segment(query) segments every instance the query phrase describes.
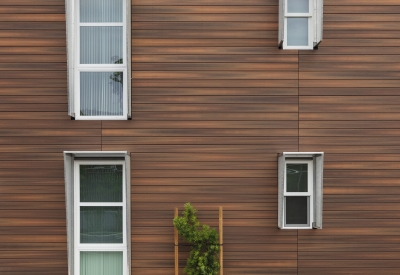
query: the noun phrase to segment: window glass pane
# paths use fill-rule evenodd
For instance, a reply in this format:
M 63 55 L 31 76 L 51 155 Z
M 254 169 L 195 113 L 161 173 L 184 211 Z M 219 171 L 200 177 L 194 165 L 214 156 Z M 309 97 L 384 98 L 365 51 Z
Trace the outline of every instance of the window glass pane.
M 90 27 L 86 26 L 84 27 L 80 27 L 80 64 L 123 64 L 123 31 L 122 27 Z
M 122 198 L 123 176 L 122 165 L 80 165 L 80 202 L 122 202 Z
M 290 46 L 308 46 L 308 18 L 287 18 L 287 45 Z
M 123 275 L 123 252 L 96 252 L 80 251 L 80 275 Z
M 123 116 L 123 72 L 113 71 L 115 72 L 80 72 L 80 116 Z
M 123 225 L 122 216 L 122 207 L 104 207 L 80 206 L 80 243 L 123 243 L 122 230 Z
M 287 196 L 286 198 L 285 196 L 285 209 L 286 213 L 285 218 L 286 218 L 285 223 L 287 225 L 309 225 L 309 197 L 304 196 L 304 197 L 291 196 Z
M 80 0 L 80 21 L 83 22 L 123 22 L 123 0 Z
M 309 13 L 309 0 L 287 0 L 287 12 L 290 13 Z
M 308 164 L 287 164 L 286 167 L 286 192 L 308 192 Z

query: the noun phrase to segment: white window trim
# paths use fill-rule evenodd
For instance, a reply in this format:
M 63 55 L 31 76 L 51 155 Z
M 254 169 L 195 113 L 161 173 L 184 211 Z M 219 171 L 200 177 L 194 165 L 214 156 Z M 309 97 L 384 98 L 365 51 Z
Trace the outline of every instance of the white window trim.
M 75 274 L 80 274 L 80 251 L 87 251 L 100 252 L 104 251 L 123 252 L 123 262 L 126 262 L 127 253 L 126 218 L 126 196 L 125 163 L 124 161 L 106 160 L 98 161 L 100 160 L 78 160 L 74 162 L 74 182 L 75 186 L 74 191 L 75 200 L 74 213 L 75 226 L 74 231 L 75 235 L 74 238 L 76 242 L 74 254 L 75 268 Z M 100 165 L 104 164 L 109 165 L 123 165 L 123 191 L 122 202 L 106 203 L 102 202 L 100 203 L 80 202 L 79 197 L 80 199 L 80 165 Z M 84 244 L 80 242 L 80 206 L 120 206 L 123 210 L 123 221 L 122 234 L 123 242 L 118 244 L 112 243 L 108 243 L 96 244 L 92 243 Z M 127 275 L 127 266 L 123 265 L 123 275 Z
M 278 155 L 278 228 L 283 229 L 322 229 L 323 193 L 323 172 L 324 152 L 285 152 Z M 309 179 L 308 183 L 309 187 L 308 191 L 312 189 L 312 193 L 310 199 L 309 226 L 285 226 L 285 197 L 289 194 L 286 191 L 286 163 L 311 163 L 308 165 L 311 172 L 308 175 Z M 292 195 L 305 196 L 306 192 L 290 192 Z
M 66 10 L 67 47 L 68 81 L 68 114 L 75 119 L 80 120 L 125 120 L 131 117 L 131 0 L 124 0 L 124 11 L 122 23 L 79 23 L 79 0 L 65 0 Z M 79 72 L 84 71 L 98 72 L 105 71 L 120 71 L 124 73 L 123 84 L 123 116 L 80 116 L 80 81 Z M 80 64 L 79 49 L 79 26 L 123 26 L 124 31 L 123 42 L 123 60 L 126 64 Z
M 68 275 L 79 275 L 79 263 L 80 259 L 79 254 L 80 251 L 123 251 L 124 266 L 123 267 L 124 275 L 130 275 L 131 265 L 131 224 L 130 201 L 130 155 L 125 151 L 64 151 L 64 166 L 65 184 L 66 200 L 67 234 L 68 258 Z M 78 186 L 79 182 L 79 164 L 116 164 L 123 165 L 124 169 L 124 175 L 123 179 L 124 185 L 123 203 L 79 203 L 79 190 Z M 79 244 L 79 238 L 80 221 L 78 212 L 80 204 L 89 205 L 104 205 L 106 204 L 110 206 L 124 204 L 123 238 L 124 242 L 121 244 Z
M 313 174 L 313 160 L 299 159 L 297 160 L 285 160 L 284 187 L 284 201 L 283 205 L 284 217 L 284 228 L 297 229 L 312 229 L 313 212 L 314 202 L 313 204 L 314 198 L 314 186 L 313 181 L 314 183 Z M 285 201 L 288 196 L 299 197 L 308 197 L 309 199 L 308 225 L 286 225 L 286 217 L 285 213 L 286 213 L 285 205 L 286 205 Z M 308 170 L 308 177 L 307 181 L 308 185 L 307 188 L 308 192 L 287 192 L 287 178 L 286 180 L 287 172 L 287 164 L 307 164 Z
M 278 43 L 279 47 L 285 50 L 311 50 L 316 49 L 319 44 L 323 38 L 323 0 L 309 0 L 309 13 L 287 13 L 287 0 L 279 0 L 279 20 Z M 308 34 L 309 44 L 306 46 L 287 46 L 287 18 L 290 17 L 305 18 L 309 18 L 308 30 Z
M 289 13 L 287 10 L 288 5 L 285 5 L 284 20 L 284 33 L 283 48 L 285 49 L 289 49 L 308 50 L 313 49 L 313 37 L 314 39 L 313 30 L 313 19 L 312 21 L 313 15 L 313 1 L 309 0 L 309 12 L 307 13 Z M 288 18 L 307 18 L 308 20 L 308 45 L 306 46 L 291 46 L 287 45 L 288 40 L 287 35 L 288 35 L 287 26 L 287 22 Z

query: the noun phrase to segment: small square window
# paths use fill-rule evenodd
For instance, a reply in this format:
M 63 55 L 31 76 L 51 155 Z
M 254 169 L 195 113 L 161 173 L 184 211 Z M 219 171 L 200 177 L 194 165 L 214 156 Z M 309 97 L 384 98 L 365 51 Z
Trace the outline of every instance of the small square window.
M 288 153 L 286 152 L 278 157 L 278 223 L 278 227 L 284 229 L 301 229 L 322 228 L 322 192 L 323 180 L 322 176 L 323 170 L 323 153 L 306 153 L 300 152 Z

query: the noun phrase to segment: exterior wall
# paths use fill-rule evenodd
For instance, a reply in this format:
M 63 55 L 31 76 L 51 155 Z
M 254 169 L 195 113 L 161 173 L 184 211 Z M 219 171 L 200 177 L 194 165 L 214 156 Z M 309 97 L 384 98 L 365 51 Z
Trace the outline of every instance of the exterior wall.
M 278 24 L 278 0 L 200 0 L 196 1 L 158 0 L 132 0 L 132 121 L 71 121 L 67 114 L 67 93 L 64 0 L 1 0 L 0 5 L 0 275 L 30 275 L 67 274 L 67 266 L 63 150 L 126 150 L 132 153 L 132 274 L 151 275 L 173 275 L 173 209 L 189 201 L 198 209 L 200 221 L 216 226 L 218 221 L 218 206 L 224 206 L 224 273 L 228 275 L 285 274 L 289 275 L 398 274 L 400 267 L 400 210 L 398 169 L 400 165 L 400 111 L 400 72 L 399 2 L 391 0 L 326 0 L 324 8 L 324 39 L 317 51 L 282 51 L 277 48 Z M 277 230 L 277 154 L 284 151 L 325 151 L 323 230 Z
M 399 147 L 400 105 L 400 69 L 399 2 L 389 1 L 325 1 L 324 14 L 324 40 L 318 50 L 313 52 L 299 52 L 299 151 L 320 150 L 325 152 L 324 191 L 324 229 L 319 231 L 298 231 L 298 274 L 306 275 L 321 274 L 396 274 L 400 273 L 399 252 L 400 243 L 399 232 L 400 219 L 399 181 L 400 155 Z
M 101 122 L 71 121 L 67 114 L 67 74 L 65 30 L 65 5 L 63 0 L 0 0 L 0 7 L 0 275 L 32 275 L 67 274 L 66 225 L 63 161 L 62 151 L 67 150 L 101 150 Z

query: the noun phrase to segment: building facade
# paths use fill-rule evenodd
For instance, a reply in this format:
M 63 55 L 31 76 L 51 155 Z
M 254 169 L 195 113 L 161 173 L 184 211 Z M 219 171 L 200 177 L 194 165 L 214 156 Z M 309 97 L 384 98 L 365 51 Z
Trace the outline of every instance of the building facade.
M 400 2 L 391 0 L 325 0 L 323 4 L 323 39 L 316 50 L 279 49 L 279 0 L 131 0 L 124 23 L 129 37 L 123 44 L 127 48 L 124 61 L 115 60 L 110 69 L 126 75 L 126 119 L 80 119 L 71 115 L 71 80 L 71 60 L 67 54 L 68 0 L 0 0 L 0 275 L 72 274 L 67 235 L 68 207 L 66 196 L 65 155 L 77 156 L 81 163 L 93 157 L 90 152 L 98 152 L 99 162 L 110 156 L 112 164 L 125 168 L 125 214 L 124 245 L 118 247 L 129 261 L 127 273 L 146 275 L 174 275 L 174 239 L 172 222 L 175 207 L 183 208 L 184 203 L 191 202 L 199 211 L 199 220 L 218 227 L 218 206 L 224 208 L 224 275 L 284 275 L 374 275 L 378 274 L 393 275 L 400 273 L 400 65 Z M 322 229 L 278 229 L 278 154 L 284 152 L 324 152 L 323 172 Z M 181 246 L 180 269 L 184 268 L 188 248 Z M 92 69 L 84 66 L 74 70 L 86 72 Z

